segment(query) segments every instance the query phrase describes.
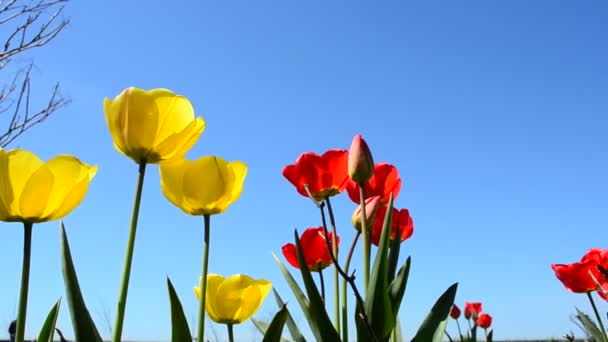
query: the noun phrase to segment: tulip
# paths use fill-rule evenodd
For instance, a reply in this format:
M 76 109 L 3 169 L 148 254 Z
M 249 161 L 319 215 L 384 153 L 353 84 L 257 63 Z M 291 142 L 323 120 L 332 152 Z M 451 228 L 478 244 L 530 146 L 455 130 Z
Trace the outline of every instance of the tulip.
M 371 178 L 374 172 L 374 161 L 370 150 L 367 144 L 360 134 L 357 134 L 353 139 L 349 152 L 348 163 L 348 172 L 352 181 L 358 184 L 363 184 Z
M 207 286 L 204 297 L 206 298 L 205 309 L 209 316 L 214 322 L 219 323 L 226 324 L 228 328 L 230 342 L 233 341 L 232 325 L 239 324 L 250 318 L 261 306 L 272 286 L 270 282 L 263 279 L 255 280 L 248 276 L 243 274 L 236 274 L 226 278 L 217 274 L 209 274 L 207 277 Z M 194 288 L 195 297 L 199 300 L 201 299 L 201 291 L 199 286 Z
M 106 121 L 116 148 L 119 152 L 132 159 L 137 163 L 154 163 L 182 156 L 195 144 L 205 128 L 205 121 L 200 117 L 195 117 L 193 107 L 186 97 L 178 95 L 167 89 L 154 89 L 146 91 L 135 87 L 131 87 L 126 89 L 112 100 L 108 98 L 104 98 L 104 109 Z
M 50 221 L 63 218 L 78 206 L 84 198 L 88 189 L 89 183 L 96 174 L 97 167 L 86 164 L 73 156 L 65 155 L 56 156 L 45 163 L 32 153 L 21 149 L 6 151 L 0 148 L 0 205 L 0 220 L 7 222 L 22 222 L 24 226 L 24 239 L 22 273 L 16 330 L 16 342 L 23 342 L 27 312 L 32 234 L 32 228 L 34 223 Z
M 300 242 L 309 271 L 320 272 L 333 263 L 328 251 L 323 227 L 318 227 L 316 228 L 308 228 L 301 234 Z M 298 261 L 296 246 L 292 243 L 287 243 L 282 247 L 282 251 L 289 264 L 296 268 L 300 268 Z M 328 232 L 330 246 L 332 246 L 333 237 L 331 232 Z M 337 243 L 339 244 L 340 238 L 336 236 Z
M 476 320 L 478 316 L 482 311 L 482 304 L 478 302 L 465 302 L 465 305 L 464 316 L 467 320 L 471 318 L 473 318 L 473 320 Z
M 412 236 L 414 227 L 413 225 L 413 221 L 409 213 L 408 209 L 404 209 L 398 210 L 395 208 L 392 209 L 392 222 L 391 227 L 390 240 L 395 240 L 397 228 L 399 228 L 399 241 L 403 242 Z M 371 243 L 377 247 L 379 244 L 384 222 L 385 216 L 388 209 L 387 207 L 380 207 L 371 232 Z
M 377 214 L 380 208 L 380 196 L 377 196 L 366 199 L 365 204 L 365 213 L 366 219 L 363 218 L 363 213 L 362 206 L 358 206 L 353 213 L 351 220 L 354 227 L 360 232 L 364 223 L 368 228 L 372 226 L 376 220 Z
M 364 198 L 369 198 L 375 196 L 380 196 L 381 203 L 385 205 L 387 204 L 390 196 L 392 193 L 394 201 L 398 197 L 402 183 L 398 171 L 395 166 L 385 163 L 379 163 L 375 165 L 372 177 L 363 185 Z M 361 199 L 360 188 L 359 190 L 360 185 L 351 180 L 350 180 L 346 186 L 349 197 L 353 203 L 360 204 Z
M 295 164 L 287 165 L 282 172 L 283 176 L 296 187 L 296 189 L 302 196 L 309 197 L 306 186 L 316 201 L 320 201 L 339 194 L 345 190 L 348 180 L 348 151 L 342 150 L 332 149 L 320 156 L 311 152 L 304 153 L 297 159 Z
M 485 313 L 481 313 L 477 319 L 477 325 L 482 328 L 485 329 L 489 328 L 491 325 L 492 321 L 492 317 L 489 315 Z
M 80 204 L 87 192 L 89 183 L 97 172 L 97 166 L 91 166 L 72 156 L 66 155 L 60 155 L 51 159 L 45 163 L 32 153 L 25 150 L 17 149 L 8 152 L 0 148 L 0 184 L 4 184 L 0 189 L 0 220 L 7 222 L 21 222 L 30 224 L 61 219 L 68 214 Z
M 456 320 L 460 317 L 461 313 L 461 312 L 460 308 L 456 305 L 454 304 L 451 309 L 450 312 L 450 317 Z
M 180 159 L 161 163 L 160 168 L 161 188 L 164 195 L 169 201 L 189 215 L 212 215 L 222 213 L 239 198 L 242 192 L 247 169 L 247 165 L 239 161 L 229 162 L 219 157 L 213 156 L 206 156 L 192 162 L 186 159 Z

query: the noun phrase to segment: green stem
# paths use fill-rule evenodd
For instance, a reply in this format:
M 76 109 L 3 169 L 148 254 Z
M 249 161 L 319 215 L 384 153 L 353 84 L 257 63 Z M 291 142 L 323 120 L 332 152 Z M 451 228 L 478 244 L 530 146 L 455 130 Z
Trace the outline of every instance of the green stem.
M 228 334 L 229 342 L 234 342 L 234 341 L 233 324 L 227 324 Z
M 20 293 L 18 311 L 16 331 L 16 342 L 23 342 L 26 322 L 26 316 L 28 296 L 30 266 L 31 246 L 32 232 L 33 223 L 24 223 L 24 235 L 23 256 L 22 273 Z
M 336 267 L 334 267 L 334 317 L 336 329 L 339 335 L 340 333 L 340 313 L 339 280 L 339 273 Z M 329 196 L 326 200 L 328 212 L 332 229 L 332 249 L 335 259 L 338 260 L 338 251 L 337 234 L 337 230 L 334 216 Z
M 199 316 L 198 325 L 198 337 L 197 341 L 204 341 L 205 317 L 206 293 L 207 281 L 208 265 L 209 253 L 210 231 L 210 215 L 206 214 L 204 217 L 204 240 L 203 249 L 202 272 L 201 278 L 199 282 L 200 292 Z M 228 325 L 229 333 L 232 329 L 232 325 Z
M 484 328 L 485 338 L 486 338 L 486 342 L 490 342 L 488 340 L 488 335 L 487 328 Z
M 126 304 L 133 256 L 139 212 L 144 180 L 146 164 L 146 161 L 139 162 L 138 179 L 136 190 L 129 234 L 120 289 L 115 324 L 112 341 L 117 342 L 121 342 Z
M 591 292 L 587 292 L 587 295 L 595 314 L 604 337 L 604 341 L 608 341 L 608 336 L 605 329 L 604 325 L 595 303 L 591 294 Z
M 461 342 L 465 341 L 464 340 L 462 333 L 461 328 L 459 324 L 459 322 L 456 318 L 455 322 L 456 321 L 457 326 Z
M 323 275 L 322 270 L 319 270 L 318 272 L 320 281 L 321 293 L 322 299 L 325 304 L 325 286 L 324 279 Z
M 346 279 L 343 279 L 342 286 L 342 330 L 343 342 L 348 342 L 348 316 L 347 285 L 348 283 Z M 358 230 L 348 252 L 345 264 L 344 271 L 348 275 L 350 265 L 358 239 L 361 234 Z
M 363 247 L 364 269 L 364 286 L 365 294 L 367 294 L 368 286 L 369 282 L 370 268 L 370 257 L 371 249 L 370 240 L 370 236 L 366 222 L 367 215 L 366 214 L 365 201 L 364 188 L 363 184 L 359 184 L 359 188 L 361 211 L 363 219 L 361 226 L 361 230 L 363 237 Z

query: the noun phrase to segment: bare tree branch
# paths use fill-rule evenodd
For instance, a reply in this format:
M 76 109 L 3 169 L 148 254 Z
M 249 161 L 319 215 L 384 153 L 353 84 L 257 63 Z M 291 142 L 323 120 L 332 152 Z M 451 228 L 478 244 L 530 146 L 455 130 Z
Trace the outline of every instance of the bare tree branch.
M 60 32 L 69 24 L 69 20 L 62 17 L 64 6 L 69 0 L 0 0 L 0 32 L 8 32 L 8 36 L 4 37 L 4 44 L 0 46 L 0 71 L 6 71 L 8 66 L 12 65 L 14 56 L 21 56 L 26 52 L 45 45 L 57 37 Z M 25 67 L 15 67 L 16 71 L 14 76 L 6 83 L 0 87 L 0 115 L 5 114 L 11 115 L 7 126 L 0 135 L 0 147 L 5 147 L 30 128 L 44 121 L 53 113 L 70 102 L 68 98 L 61 95 L 59 91 L 59 82 L 52 87 L 48 102 L 40 109 L 33 109 L 34 106 L 38 106 L 39 100 L 32 101 L 32 73 L 33 63 L 29 62 Z M 6 25 L 14 25 L 15 29 L 7 29 Z

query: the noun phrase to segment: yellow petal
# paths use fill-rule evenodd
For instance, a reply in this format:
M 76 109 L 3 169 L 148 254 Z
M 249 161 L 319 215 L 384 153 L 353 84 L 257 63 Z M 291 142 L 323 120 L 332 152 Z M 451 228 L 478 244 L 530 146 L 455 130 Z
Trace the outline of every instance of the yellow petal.
M 185 159 L 177 159 L 175 160 L 168 161 L 160 163 L 160 172 L 161 188 L 164 195 L 169 201 L 189 214 L 193 214 L 190 208 L 184 207 L 184 199 L 182 187 L 183 187 L 183 181 L 185 170 L 193 163 Z
M 223 320 L 223 323 L 237 323 L 237 318 L 241 309 L 243 293 L 254 281 L 253 279 L 246 275 L 242 274 L 236 274 L 225 279 L 220 286 L 217 293 L 217 299 L 216 303 L 217 307 L 217 312 Z
M 169 135 L 164 139 L 159 141 L 158 145 L 154 148 L 157 152 L 158 161 L 152 161 L 153 162 L 157 162 L 161 160 L 166 160 L 176 158 L 183 157 L 190 148 L 197 142 L 204 130 L 206 125 L 205 121 L 200 117 L 198 117 L 191 121 L 183 130 L 174 132 L 173 134 Z
M 228 163 L 221 158 L 213 156 L 207 156 L 194 161 L 192 165 L 185 171 L 183 183 L 184 204 L 192 208 L 195 208 L 196 214 L 213 214 L 218 213 L 215 204 L 219 200 L 226 194 L 226 183 L 231 182 L 232 173 L 228 172 Z
M 185 97 L 180 95 L 176 95 L 172 93 L 168 96 L 159 92 L 150 91 L 153 97 L 160 114 L 158 130 L 156 133 L 155 145 L 157 145 L 171 135 L 175 133 L 183 131 L 194 119 L 194 110 L 189 100 Z
M 10 212 L 10 204 L 13 196 L 8 177 L 8 154 L 0 147 L 0 220 L 4 221 L 8 220 L 12 216 Z
M 241 323 L 249 318 L 258 311 L 269 292 L 272 286 L 270 282 L 266 280 L 257 280 L 248 287 L 243 292 L 241 296 L 241 308 L 236 318 L 235 316 L 235 323 Z
M 8 203 L 9 209 L 14 215 L 20 213 L 20 209 L 19 198 L 26 184 L 34 172 L 40 168 L 45 163 L 34 154 L 25 150 L 17 149 L 9 152 L 8 155 L 8 170 L 6 183 L 11 190 L 11 196 Z
M 107 125 L 114 143 L 115 148 L 120 152 L 125 155 L 127 155 L 127 151 L 125 146 L 126 142 L 123 133 L 121 118 L 121 107 L 123 100 L 125 91 L 120 93 L 114 100 L 107 98 L 104 99 L 104 112 Z
M 19 214 L 25 221 L 34 223 L 39 222 L 46 208 L 54 186 L 54 176 L 53 174 L 47 165 L 43 165 L 34 172 L 24 186 L 19 199 Z
M 218 290 L 224 279 L 221 275 L 215 274 L 208 274 L 207 279 L 207 283 L 206 292 L 207 294 L 206 299 L 206 303 L 205 307 L 207 312 L 212 320 L 217 323 L 221 322 L 222 318 L 216 311 L 218 297 L 217 294 Z
M 122 111 L 121 115 L 127 127 L 123 127 L 127 147 L 131 152 L 135 151 L 142 154 L 153 149 L 155 139 L 158 126 L 160 113 L 154 98 L 161 96 L 174 96 L 174 94 L 168 90 L 164 89 L 157 89 L 149 91 L 145 91 L 138 88 L 132 87 L 125 90 L 126 94 L 122 104 Z
M 87 193 L 90 182 L 96 174 L 97 170 L 97 166 L 91 166 L 84 164 L 81 165 L 82 175 L 79 183 L 75 184 L 70 191 L 63 199 L 59 206 L 44 219 L 47 220 L 56 220 L 64 217 L 77 207 L 82 201 Z

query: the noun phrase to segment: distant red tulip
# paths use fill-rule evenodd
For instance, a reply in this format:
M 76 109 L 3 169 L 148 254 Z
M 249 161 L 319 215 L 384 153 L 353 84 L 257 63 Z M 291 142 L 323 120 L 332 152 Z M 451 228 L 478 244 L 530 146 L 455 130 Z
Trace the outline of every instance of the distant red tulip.
M 482 311 L 482 304 L 478 302 L 465 302 L 464 316 L 467 320 L 471 318 L 475 319 L 476 320 L 478 316 Z
M 373 175 L 364 185 L 364 192 L 365 198 L 376 196 L 380 196 L 380 200 L 383 204 L 387 204 L 391 193 L 393 194 L 393 199 L 396 199 L 399 194 L 401 187 L 401 180 L 399 176 L 398 171 L 393 165 L 385 163 L 377 163 L 375 167 Z M 347 185 L 348 196 L 354 203 L 359 204 L 360 202 L 360 194 L 359 185 L 350 179 Z
M 393 207 L 391 234 L 389 239 L 394 240 L 397 228 L 399 226 L 400 235 L 399 239 L 402 242 L 412 236 L 414 227 L 413 225 L 413 221 L 409 213 L 408 209 L 404 209 L 398 210 Z M 385 217 L 387 211 L 387 207 L 380 207 L 378 211 L 374 225 L 371 234 L 371 243 L 377 246 L 379 245 L 381 235 Z
M 309 228 L 304 231 L 300 237 L 300 241 L 307 265 L 310 270 L 318 272 L 331 265 L 332 261 L 327 249 L 323 227 L 316 228 Z M 294 267 L 299 269 L 296 245 L 292 243 L 287 243 L 282 248 L 282 252 L 289 263 Z M 332 240 L 332 233 L 328 232 L 330 246 L 333 247 Z M 338 246 L 340 241 L 340 240 L 338 235 L 336 239 Z
M 492 322 L 492 317 L 489 315 L 485 313 L 483 313 L 478 317 L 477 321 L 477 325 L 482 328 L 486 329 L 490 327 Z
M 458 319 L 460 317 L 461 313 L 461 312 L 460 308 L 456 305 L 454 304 L 451 309 L 450 313 L 450 317 L 454 319 Z
M 285 178 L 293 184 L 301 195 L 308 197 L 304 184 L 308 184 L 309 189 L 314 198 L 319 201 L 338 194 L 345 190 L 349 180 L 348 171 L 348 151 L 342 150 L 332 149 L 320 156 L 311 152 L 304 153 L 297 159 L 295 164 L 289 165 L 284 168 L 282 173 Z

